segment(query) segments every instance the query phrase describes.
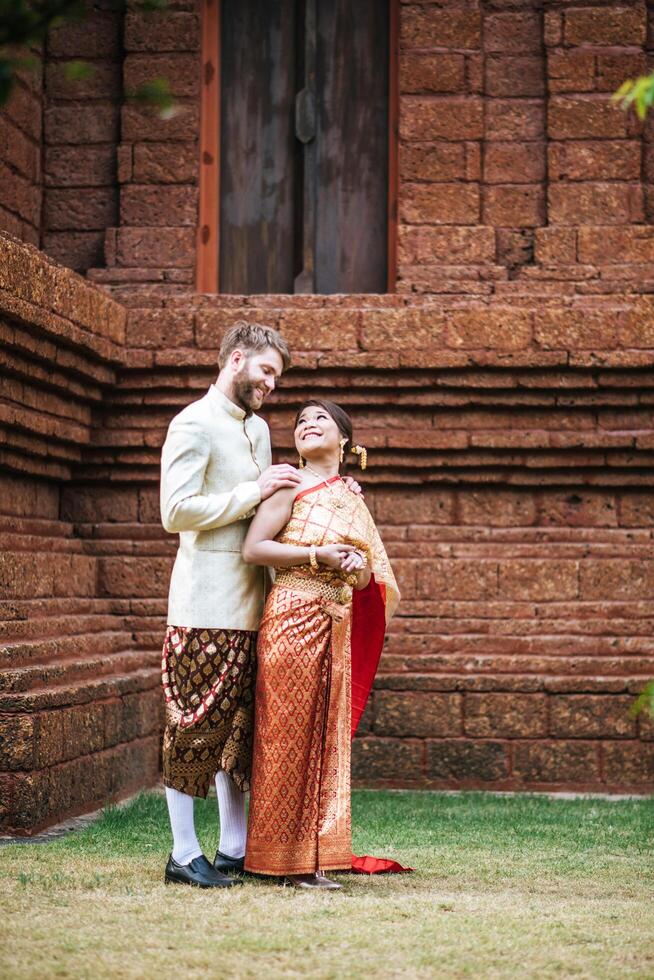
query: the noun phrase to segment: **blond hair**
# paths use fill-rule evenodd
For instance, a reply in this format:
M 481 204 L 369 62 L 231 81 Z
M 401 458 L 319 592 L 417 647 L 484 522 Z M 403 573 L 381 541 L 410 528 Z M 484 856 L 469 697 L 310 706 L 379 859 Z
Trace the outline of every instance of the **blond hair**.
M 269 348 L 276 350 L 281 356 L 283 363 L 283 370 L 287 370 L 291 363 L 291 356 L 287 343 L 278 331 L 269 326 L 248 322 L 241 320 L 236 323 L 227 331 L 220 346 L 218 362 L 221 369 L 225 366 L 232 352 L 238 349 L 247 354 L 259 353 Z

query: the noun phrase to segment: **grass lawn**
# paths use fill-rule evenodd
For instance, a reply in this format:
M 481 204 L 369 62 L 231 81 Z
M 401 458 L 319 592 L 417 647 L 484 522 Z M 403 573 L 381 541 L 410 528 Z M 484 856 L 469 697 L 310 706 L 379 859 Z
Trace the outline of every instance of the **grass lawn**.
M 168 978 L 189 977 L 482 977 L 654 977 L 653 801 L 560 800 L 533 796 L 511 797 L 356 791 L 353 795 L 354 851 L 393 857 L 418 869 L 413 874 L 373 877 L 343 875 L 341 893 L 312 895 L 249 879 L 242 888 L 215 892 L 163 885 L 163 869 L 170 845 L 165 799 L 156 793 L 143 794 L 124 809 L 109 808 L 98 822 L 77 833 L 44 845 L 10 845 L 0 849 L 0 977 Z M 207 856 L 213 858 L 217 832 L 216 805 L 212 799 L 196 803 L 197 824 Z

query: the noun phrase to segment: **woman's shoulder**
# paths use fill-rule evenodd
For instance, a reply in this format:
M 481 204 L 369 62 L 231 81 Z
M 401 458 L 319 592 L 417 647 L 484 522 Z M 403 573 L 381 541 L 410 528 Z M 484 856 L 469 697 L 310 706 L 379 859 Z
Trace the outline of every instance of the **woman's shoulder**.
M 294 498 L 296 499 L 304 496 L 309 493 L 317 490 L 325 486 L 325 480 L 320 480 L 314 475 L 300 470 L 301 482 L 294 487 Z

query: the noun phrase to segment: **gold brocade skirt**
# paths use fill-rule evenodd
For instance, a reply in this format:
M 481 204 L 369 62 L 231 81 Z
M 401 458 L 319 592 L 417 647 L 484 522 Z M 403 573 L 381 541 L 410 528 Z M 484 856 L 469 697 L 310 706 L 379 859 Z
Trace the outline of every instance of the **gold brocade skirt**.
M 281 575 L 268 598 L 258 638 L 254 744 L 247 846 L 245 866 L 248 871 L 268 875 L 305 874 L 320 870 L 351 868 L 350 774 L 350 717 L 351 713 L 350 638 L 351 604 L 333 601 L 334 588 L 310 580 L 304 592 L 301 581 L 286 586 Z M 336 598 L 351 599 L 351 590 L 340 589 Z

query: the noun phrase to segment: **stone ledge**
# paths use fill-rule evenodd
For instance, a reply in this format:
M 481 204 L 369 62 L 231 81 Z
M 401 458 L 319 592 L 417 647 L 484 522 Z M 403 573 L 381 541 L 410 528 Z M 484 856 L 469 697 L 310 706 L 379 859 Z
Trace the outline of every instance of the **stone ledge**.
M 30 307 L 22 307 L 24 312 L 29 311 L 26 322 L 31 323 L 37 309 L 47 314 L 39 325 L 54 332 L 72 332 L 72 342 L 94 347 L 92 339 L 106 341 L 106 345 L 98 345 L 101 355 L 115 356 L 115 346 L 124 344 L 126 315 L 124 309 L 103 292 L 89 284 L 84 278 L 50 259 L 37 249 L 0 231 L 0 290 L 6 304 L 8 295 L 27 303 Z M 79 330 L 71 331 L 73 324 Z M 67 330 L 62 321 L 68 324 Z

